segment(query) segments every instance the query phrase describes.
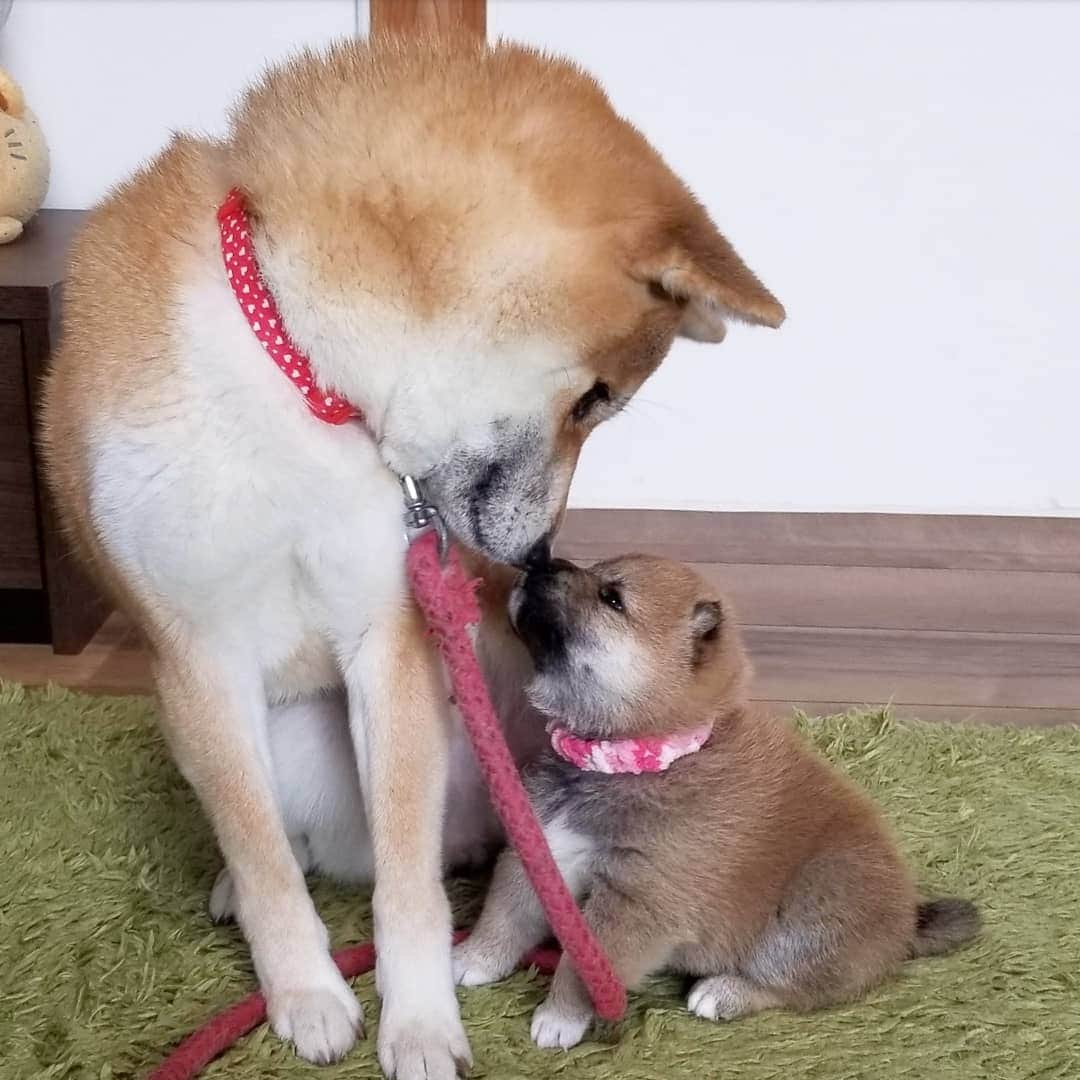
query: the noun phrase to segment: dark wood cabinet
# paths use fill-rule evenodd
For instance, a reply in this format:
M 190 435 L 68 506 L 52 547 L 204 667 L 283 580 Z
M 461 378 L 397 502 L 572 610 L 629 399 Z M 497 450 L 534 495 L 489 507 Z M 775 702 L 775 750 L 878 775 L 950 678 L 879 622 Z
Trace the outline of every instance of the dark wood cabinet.
M 83 215 L 78 211 L 44 210 L 33 220 L 19 240 L 0 247 L 0 642 L 50 642 L 57 653 L 78 653 L 103 622 L 107 608 L 70 553 L 56 525 L 55 513 L 45 490 L 35 438 L 37 406 L 52 347 L 58 339 L 65 261 L 70 242 Z

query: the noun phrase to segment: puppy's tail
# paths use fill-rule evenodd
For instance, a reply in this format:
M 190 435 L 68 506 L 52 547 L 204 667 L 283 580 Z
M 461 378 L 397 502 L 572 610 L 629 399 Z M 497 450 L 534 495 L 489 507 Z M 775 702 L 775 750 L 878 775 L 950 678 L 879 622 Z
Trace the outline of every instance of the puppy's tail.
M 956 898 L 940 898 L 919 903 L 917 908 L 916 931 L 910 954 L 913 958 L 944 954 L 973 939 L 980 930 L 981 918 L 974 904 L 967 900 Z

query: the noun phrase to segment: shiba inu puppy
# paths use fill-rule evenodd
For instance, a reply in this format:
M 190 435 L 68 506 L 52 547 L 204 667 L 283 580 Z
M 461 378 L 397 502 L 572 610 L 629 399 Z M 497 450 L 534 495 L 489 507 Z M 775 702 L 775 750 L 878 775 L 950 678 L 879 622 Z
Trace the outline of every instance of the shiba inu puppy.
M 633 555 L 582 569 L 560 560 L 530 571 L 510 599 L 511 616 L 536 665 L 528 696 L 549 721 L 551 748 L 527 768 L 527 786 L 564 878 L 585 904 L 585 915 L 627 986 L 664 967 L 695 977 L 687 1007 L 702 1018 L 729 1020 L 767 1008 L 811 1009 L 858 996 L 909 958 L 948 951 L 973 936 L 979 922 L 973 905 L 960 899 L 921 901 L 873 803 L 788 727 L 749 706 L 744 695 L 748 667 L 730 609 L 697 574 L 680 564 Z M 507 976 L 523 953 L 546 938 L 549 930 L 515 852 L 501 854 L 481 916 L 471 936 L 454 950 L 457 982 L 475 986 Z M 548 998 L 534 1015 L 532 1035 L 540 1046 L 569 1048 L 581 1040 L 592 1018 L 591 1003 L 573 969 L 564 961 L 557 969 Z
M 91 213 L 70 261 L 61 347 L 45 393 L 44 438 L 55 502 L 78 549 L 151 647 L 164 734 L 213 825 L 228 871 L 216 890 L 215 911 L 234 911 L 248 940 L 273 1028 L 310 1061 L 336 1060 L 351 1047 L 361 1026 L 360 1004 L 333 964 L 301 868 L 349 845 L 307 835 L 325 769 L 304 770 L 301 753 L 347 751 L 366 810 L 354 843 L 370 843 L 382 1007 L 377 1049 L 385 1072 L 405 1080 L 448 1078 L 471 1057 L 454 996 L 441 835 L 450 773 L 463 758 L 445 681 L 406 582 L 399 476 L 419 477 L 455 537 L 482 559 L 511 565 L 546 557 L 584 438 L 628 400 L 660 362 L 677 334 L 719 342 L 730 318 L 776 327 L 785 313 L 643 137 L 615 113 L 598 85 L 571 64 L 511 45 L 408 43 L 389 38 L 303 54 L 269 73 L 242 97 L 222 142 L 183 136 Z M 479 642 L 500 675 L 517 664 L 503 609 Z M 326 694 L 341 696 L 348 738 L 330 745 L 318 741 L 342 728 L 326 721 Z M 358 419 L 325 424 L 316 411 L 320 402 L 346 401 Z M 264 301 L 244 301 L 249 270 Z

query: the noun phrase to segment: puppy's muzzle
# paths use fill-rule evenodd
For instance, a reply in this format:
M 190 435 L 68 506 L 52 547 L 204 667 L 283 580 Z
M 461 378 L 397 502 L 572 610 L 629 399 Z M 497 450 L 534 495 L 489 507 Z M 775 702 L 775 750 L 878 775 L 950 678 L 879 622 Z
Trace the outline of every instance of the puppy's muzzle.
M 565 611 L 569 575 L 577 570 L 572 564 L 563 560 L 547 558 L 536 562 L 518 579 L 510 598 L 510 615 L 511 623 L 528 650 L 538 668 L 550 667 L 565 656 L 568 629 Z

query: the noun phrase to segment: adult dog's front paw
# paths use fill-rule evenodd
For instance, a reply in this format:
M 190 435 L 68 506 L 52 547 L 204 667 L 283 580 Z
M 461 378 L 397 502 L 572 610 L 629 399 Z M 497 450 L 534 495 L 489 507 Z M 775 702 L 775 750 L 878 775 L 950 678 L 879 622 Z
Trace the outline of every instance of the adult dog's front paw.
M 388 1080 L 451 1080 L 467 1074 L 472 1064 L 472 1055 L 466 1035 L 455 1010 L 453 1015 L 441 1017 L 398 1015 L 384 1004 L 378 1038 L 378 1056 L 380 1064 Z
M 275 992 L 268 996 L 268 1016 L 272 1028 L 280 1037 L 293 1043 L 298 1056 L 315 1064 L 327 1064 L 338 1060 L 350 1050 L 363 1032 L 361 1005 L 344 979 L 331 964 L 329 970 L 310 985 Z
M 496 957 L 490 949 L 486 949 L 472 938 L 468 938 L 454 947 L 452 955 L 453 978 L 456 984 L 464 986 L 481 986 L 496 982 L 506 977 L 514 969 L 514 961 L 507 962 L 505 957 Z
M 582 1010 L 568 1009 L 554 1002 L 550 997 L 534 1011 L 531 1027 L 531 1035 L 535 1044 L 540 1048 L 569 1050 L 580 1042 L 588 1029 L 592 1018 L 590 1012 Z

